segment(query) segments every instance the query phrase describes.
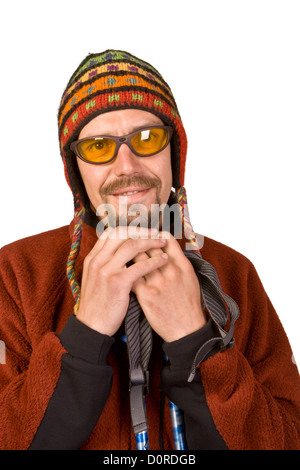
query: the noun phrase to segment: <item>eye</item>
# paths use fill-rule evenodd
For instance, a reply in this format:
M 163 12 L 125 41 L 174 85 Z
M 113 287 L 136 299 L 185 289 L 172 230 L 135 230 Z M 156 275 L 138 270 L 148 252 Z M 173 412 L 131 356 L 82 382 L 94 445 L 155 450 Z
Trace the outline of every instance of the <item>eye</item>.
M 166 129 L 162 128 L 153 128 L 151 129 L 143 129 L 136 133 L 131 140 L 131 143 L 134 149 L 139 155 L 143 156 L 153 155 L 161 151 L 165 146 L 168 140 L 168 133 Z
M 114 141 L 108 138 L 102 137 L 104 138 L 95 138 L 84 140 L 78 145 L 77 149 L 82 158 L 88 161 L 92 162 L 105 163 L 106 160 L 112 158 L 115 150 L 116 145 Z
M 100 152 L 110 147 L 109 143 L 106 139 L 92 140 L 86 141 L 86 142 L 85 149 L 84 147 L 85 152 Z
M 102 142 L 100 141 L 98 141 L 94 143 L 93 146 L 94 146 L 96 150 L 102 150 L 104 148 L 104 144 L 102 140 Z

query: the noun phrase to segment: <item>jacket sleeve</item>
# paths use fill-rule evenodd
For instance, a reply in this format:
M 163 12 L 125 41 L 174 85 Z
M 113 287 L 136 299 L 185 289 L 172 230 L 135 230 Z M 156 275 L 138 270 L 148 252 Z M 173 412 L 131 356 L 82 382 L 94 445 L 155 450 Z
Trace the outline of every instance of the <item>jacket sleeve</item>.
M 40 332 L 38 324 L 30 324 L 30 332 L 23 310 L 17 278 L 4 257 L 0 257 L 0 338 L 2 349 L 0 371 L 0 450 L 23 450 L 31 448 L 65 448 L 70 446 L 75 449 L 85 440 L 87 432 L 86 422 L 82 420 L 79 424 L 72 422 L 72 417 L 77 418 L 79 413 L 72 415 L 72 411 L 76 405 L 82 413 L 86 410 L 78 387 L 73 390 L 71 385 L 73 378 L 79 374 L 85 378 L 83 387 L 92 383 L 98 387 L 93 393 L 105 397 L 99 401 L 98 415 L 101 411 L 106 395 L 109 391 L 112 371 L 104 362 L 104 357 L 110 345 L 109 341 L 99 339 L 98 348 L 94 348 L 95 357 L 91 358 L 78 346 L 74 349 L 68 340 L 67 331 L 61 333 L 61 338 L 51 331 Z M 76 441 L 71 442 L 73 429 L 67 436 L 60 434 L 59 426 L 67 432 L 66 423 L 59 420 L 59 416 L 53 411 L 52 400 L 58 403 L 61 390 L 60 384 L 65 384 L 65 389 L 68 393 L 68 397 L 61 397 L 60 407 L 69 400 L 70 406 L 66 408 L 68 413 L 68 418 L 74 427 L 78 426 L 82 433 L 80 439 L 78 428 L 75 434 Z M 92 399 L 92 408 L 95 412 L 95 399 L 93 394 Z M 103 380 L 99 386 L 100 376 Z M 90 391 L 87 399 L 92 397 Z M 32 327 L 36 329 L 32 335 Z M 40 312 L 41 316 L 47 312 Z M 93 337 L 93 342 L 98 341 Z
M 23 450 L 28 448 L 46 409 L 60 374 L 61 366 L 61 358 L 65 351 L 57 337 L 52 333 L 45 334 L 41 340 L 33 349 L 26 332 L 25 320 L 9 294 L 0 289 L 0 337 L 5 347 L 5 363 L 0 365 L 0 450 Z
M 236 324 L 235 333 L 236 342 L 233 348 L 217 354 L 205 361 L 199 366 L 207 402 L 216 427 L 230 449 L 263 450 L 281 450 L 300 449 L 300 382 L 299 375 L 288 340 L 278 317 L 264 289 L 253 265 L 250 263 L 247 274 L 244 278 L 243 285 L 234 286 L 239 295 L 240 316 Z

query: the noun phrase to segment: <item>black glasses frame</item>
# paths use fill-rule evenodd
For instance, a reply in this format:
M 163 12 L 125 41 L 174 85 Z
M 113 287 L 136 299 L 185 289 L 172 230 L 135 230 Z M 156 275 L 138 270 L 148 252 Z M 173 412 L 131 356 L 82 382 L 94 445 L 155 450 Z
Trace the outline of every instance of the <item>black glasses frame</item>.
M 99 165 L 108 163 L 114 160 L 116 157 L 120 147 L 122 144 L 126 144 L 131 150 L 134 154 L 140 157 L 149 157 L 161 152 L 166 148 L 170 141 L 172 137 L 173 132 L 173 128 L 169 126 L 163 126 L 158 125 L 154 126 L 150 126 L 142 128 L 131 133 L 125 136 L 121 136 L 119 137 L 106 135 L 92 136 L 77 140 L 71 143 L 70 147 L 71 151 L 77 155 L 80 159 L 88 163 L 93 164 Z M 136 135 L 144 131 L 150 130 L 152 129 L 163 129 L 167 130 L 168 134 L 168 138 L 164 146 L 156 152 L 152 153 L 148 155 L 139 154 L 133 147 L 131 143 L 131 139 Z M 116 144 L 116 147 L 113 156 L 108 160 L 104 162 L 93 162 L 86 159 L 81 155 L 78 149 L 78 145 L 84 141 L 91 140 L 104 139 L 104 138 L 113 140 Z

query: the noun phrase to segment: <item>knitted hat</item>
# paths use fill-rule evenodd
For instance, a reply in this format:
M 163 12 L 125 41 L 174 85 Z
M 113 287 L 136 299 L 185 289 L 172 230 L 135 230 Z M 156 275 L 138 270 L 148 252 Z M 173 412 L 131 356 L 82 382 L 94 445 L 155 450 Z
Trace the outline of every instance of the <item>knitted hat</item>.
M 191 232 L 191 239 L 195 240 L 188 217 L 184 184 L 185 167 L 187 148 L 187 137 L 171 89 L 157 70 L 148 63 L 126 52 L 117 50 L 109 50 L 98 54 L 89 54 L 80 64 L 70 79 L 62 97 L 58 113 L 58 118 L 60 149 L 64 164 L 66 179 L 73 193 L 75 209 L 75 221 L 74 232 L 71 250 L 68 262 L 67 273 L 77 307 L 79 303 L 80 288 L 77 282 L 74 267 L 80 244 L 82 219 L 84 212 L 90 210 L 88 198 L 77 165 L 76 157 L 70 149 L 71 143 L 79 137 L 80 132 L 87 123 L 97 116 L 106 112 L 123 109 L 141 109 L 152 113 L 159 117 L 165 124 L 173 127 L 173 134 L 171 142 L 171 156 L 173 180 L 173 186 L 176 191 L 177 199 L 183 209 L 182 216 L 186 226 Z
M 83 204 L 87 207 L 87 199 L 77 167 L 76 159 L 70 151 L 70 144 L 77 139 L 82 128 L 92 119 L 98 115 L 112 110 L 136 108 L 150 112 L 158 116 L 165 124 L 173 127 L 174 131 L 171 144 L 173 179 L 173 187 L 178 188 L 184 184 L 185 163 L 187 148 L 187 141 L 185 131 L 171 90 L 158 71 L 149 64 L 126 52 L 114 50 L 109 50 L 98 54 L 89 54 L 81 63 L 70 79 L 61 100 L 58 114 L 59 136 L 61 152 L 63 158 L 67 180 L 75 197 L 75 207 L 79 207 L 80 202 L 76 196 L 78 192 Z

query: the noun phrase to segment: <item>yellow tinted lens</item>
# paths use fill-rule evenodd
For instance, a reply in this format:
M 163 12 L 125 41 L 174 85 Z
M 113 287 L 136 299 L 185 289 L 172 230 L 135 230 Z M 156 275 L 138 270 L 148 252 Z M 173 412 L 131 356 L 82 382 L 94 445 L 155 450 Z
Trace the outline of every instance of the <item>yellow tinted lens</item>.
M 104 163 L 112 158 L 116 147 L 116 143 L 112 140 L 107 138 L 100 138 L 94 139 L 88 139 L 78 144 L 77 149 L 80 155 L 86 160 L 96 163 Z
M 147 156 L 158 152 L 163 149 L 166 144 L 168 140 L 168 133 L 166 129 L 157 128 L 153 129 L 143 130 L 133 136 L 131 140 L 131 144 L 132 146 L 138 154 Z

